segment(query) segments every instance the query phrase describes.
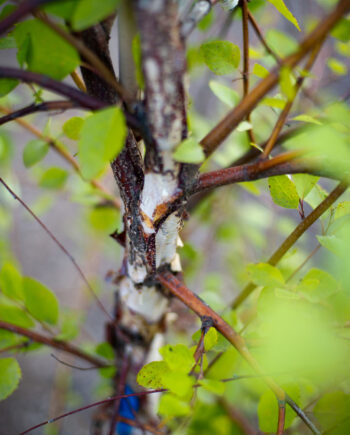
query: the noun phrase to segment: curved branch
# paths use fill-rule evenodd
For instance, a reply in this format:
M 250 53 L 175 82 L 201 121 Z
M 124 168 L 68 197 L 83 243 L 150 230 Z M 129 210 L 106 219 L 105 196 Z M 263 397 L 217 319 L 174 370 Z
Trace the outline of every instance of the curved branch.
M 207 320 L 211 321 L 213 326 L 231 343 L 254 370 L 256 373 L 260 374 L 265 382 L 275 394 L 277 398 L 282 401 L 286 400 L 286 395 L 279 385 L 270 377 L 264 374 L 258 363 L 249 351 L 246 345 L 244 338 L 242 337 L 212 309 L 190 290 L 174 275 L 168 271 L 158 272 L 157 277 L 158 281 L 189 308 L 203 320 Z M 304 422 L 314 434 L 321 434 L 318 430 L 306 415 L 301 413 L 299 414 Z M 299 408 L 289 396 L 287 403 L 294 408 Z
M 267 77 L 260 81 L 258 85 L 231 111 L 227 114 L 225 118 L 214 127 L 201 141 L 206 156 L 209 156 L 229 135 L 236 127 L 270 90 L 278 83 L 279 77 L 279 72 L 282 66 L 286 66 L 292 68 L 296 66 L 308 53 L 311 50 L 325 38 L 339 20 L 350 10 L 350 4 L 349 0 L 341 0 L 336 7 L 333 12 L 329 15 L 316 27 L 314 31 L 301 42 L 298 51 L 284 59 L 280 65 L 274 69 Z
M 105 367 L 109 365 L 106 362 L 98 358 L 83 351 L 74 345 L 64 341 L 53 338 L 48 337 L 40 334 L 31 330 L 23 328 L 19 326 L 6 322 L 0 320 L 0 329 L 6 330 L 14 333 L 28 338 L 36 343 L 40 343 L 53 348 L 58 349 L 65 352 L 75 356 L 81 359 L 89 362 L 97 367 Z
M 267 262 L 269 264 L 275 266 L 285 254 L 317 219 L 344 193 L 347 188 L 346 184 L 340 183 L 305 219 L 301 221 L 299 225 L 294 230 L 280 246 L 272 255 Z M 235 299 L 231 306 L 235 309 L 250 295 L 257 286 L 253 282 L 249 283 Z
M 61 110 L 63 111 L 68 109 L 80 107 L 76 103 L 69 101 L 64 101 L 58 100 L 56 101 L 51 101 L 45 102 L 38 104 L 33 103 L 23 108 L 8 114 L 0 118 L 0 126 L 6 123 L 27 115 L 38 112 L 44 112 L 52 110 Z
M 0 67 L 0 78 L 14 78 L 26 83 L 35 83 L 58 94 L 66 97 L 80 106 L 92 110 L 97 110 L 109 106 L 106 103 L 84 93 L 64 83 L 55 80 L 45 75 L 10 67 Z

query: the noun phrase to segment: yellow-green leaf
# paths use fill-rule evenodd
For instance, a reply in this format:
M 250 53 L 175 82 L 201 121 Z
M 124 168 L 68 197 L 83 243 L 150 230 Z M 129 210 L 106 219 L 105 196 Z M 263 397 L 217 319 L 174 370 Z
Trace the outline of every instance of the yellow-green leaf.
M 211 41 L 201 45 L 200 52 L 204 60 L 204 61 L 211 71 L 218 75 L 222 75 L 231 74 L 235 72 L 239 65 L 240 61 L 240 51 L 238 46 L 228 41 Z
M 281 175 L 268 178 L 269 187 L 272 199 L 276 204 L 286 208 L 297 209 L 299 204 L 299 197 L 295 185 L 289 178 L 287 175 Z
M 205 155 L 202 147 L 196 140 L 192 138 L 188 138 L 181 142 L 173 153 L 173 157 L 176 161 L 186 163 L 198 164 L 204 161 Z
M 19 383 L 21 376 L 21 370 L 19 365 L 17 361 L 13 358 L 2 358 L 0 361 L 0 400 L 7 398 L 11 394 L 12 394 L 17 387 Z
M 163 361 L 154 361 L 142 367 L 142 368 L 139 372 L 136 379 L 138 384 L 146 388 L 151 388 L 155 389 L 164 388 L 164 384 L 162 378 L 164 374 L 170 371 L 169 367 L 167 363 Z
M 294 16 L 289 10 L 286 6 L 283 0 L 267 0 L 273 5 L 274 5 L 277 10 L 288 20 L 300 31 L 301 30 L 299 25 L 298 22 Z

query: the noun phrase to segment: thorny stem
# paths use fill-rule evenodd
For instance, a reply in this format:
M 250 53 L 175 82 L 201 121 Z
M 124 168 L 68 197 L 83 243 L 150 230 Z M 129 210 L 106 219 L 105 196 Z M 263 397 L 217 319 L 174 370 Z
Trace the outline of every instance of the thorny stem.
M 40 343 L 53 348 L 66 352 L 79 358 L 89 362 L 99 368 L 108 366 L 108 364 L 104 361 L 87 353 L 75 346 L 67 342 L 53 338 L 48 337 L 28 329 L 0 320 L 0 329 L 6 330 L 10 332 L 26 337 L 35 342 Z
M 285 254 L 298 240 L 315 221 L 344 193 L 347 188 L 346 184 L 340 183 L 305 219 L 301 221 L 299 225 L 294 230 L 273 254 L 266 263 L 275 266 Z M 232 304 L 232 308 L 237 309 L 241 304 L 253 291 L 257 286 L 253 283 L 249 283 L 236 298 Z
M 56 139 L 49 137 L 45 135 L 38 129 L 33 125 L 22 119 L 17 118 L 15 121 L 24 128 L 40 139 L 46 142 L 62 157 L 70 164 L 78 175 L 82 177 L 81 169 L 78 163 L 70 153 L 66 151 L 60 143 Z M 89 181 L 90 185 L 100 191 L 103 196 L 111 202 L 115 208 L 120 209 L 121 205 L 119 198 L 114 197 L 101 183 L 96 180 Z M 4 113 L 11 114 L 10 110 L 0 105 L 0 111 Z
M 207 157 L 213 153 L 216 149 L 229 135 L 236 127 L 269 91 L 278 83 L 279 77 L 279 72 L 282 66 L 292 68 L 296 66 L 307 54 L 311 50 L 322 41 L 335 25 L 350 9 L 350 4 L 349 0 L 341 0 L 337 5 L 333 12 L 326 17 L 323 21 L 316 26 L 315 30 L 302 41 L 298 50 L 293 54 L 285 58 L 280 65 L 273 70 L 267 77 L 260 81 L 258 85 L 231 111 L 227 114 L 225 118 L 220 122 L 202 139 L 201 144 Z
M 287 396 L 281 387 L 270 377 L 264 374 L 260 366 L 248 349 L 244 339 L 213 310 L 192 292 L 180 281 L 173 274 L 167 271 L 157 273 L 157 278 L 159 282 L 201 318 L 211 318 L 215 328 L 232 344 L 253 369 L 256 373 L 260 374 L 265 382 L 275 394 L 278 400 L 285 401 Z M 319 434 L 318 430 L 305 414 L 302 418 L 304 422 L 314 434 Z M 286 403 L 293 404 L 293 407 L 299 408 L 290 397 Z

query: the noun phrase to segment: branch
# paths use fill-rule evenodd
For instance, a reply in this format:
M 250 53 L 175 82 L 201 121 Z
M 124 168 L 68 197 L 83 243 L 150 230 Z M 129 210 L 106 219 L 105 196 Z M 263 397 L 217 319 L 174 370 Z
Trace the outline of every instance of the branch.
M 77 174 L 85 181 L 82 176 L 81 170 L 79 165 L 77 161 L 70 154 L 56 139 L 46 136 L 39 130 L 33 125 L 24 120 L 18 118 L 14 120 L 24 128 L 40 139 L 44 141 L 56 151 L 65 161 L 69 163 Z M 98 190 L 105 197 L 112 203 L 115 208 L 120 209 L 121 203 L 119 199 L 114 197 L 111 193 L 107 191 L 105 187 L 96 180 L 89 181 L 90 185 Z M 0 111 L 4 113 L 10 114 L 11 112 L 3 106 L 0 106 Z
M 346 184 L 340 183 L 305 219 L 301 221 L 299 225 L 294 230 L 280 246 L 272 255 L 267 262 L 269 264 L 275 266 L 285 254 L 297 241 L 306 231 L 322 214 L 326 212 L 331 205 L 344 193 L 347 188 Z M 257 287 L 254 283 L 249 283 L 236 298 L 232 304 L 232 308 L 236 309 L 252 292 Z
M 36 343 L 40 343 L 53 348 L 58 349 L 65 352 L 75 356 L 89 362 L 100 368 L 108 366 L 106 362 L 98 358 L 87 353 L 75 346 L 67 342 L 53 338 L 47 337 L 31 330 L 0 320 L 0 329 L 6 330 L 14 333 L 28 338 Z
M 80 91 L 71 86 L 67 85 L 66 84 L 55 80 L 45 75 L 10 67 L 0 67 L 0 78 L 14 78 L 26 83 L 35 83 L 58 94 L 63 95 L 80 106 L 92 110 L 97 110 L 108 106 L 108 104 L 103 102 Z
M 43 426 L 54 422 L 66 417 L 74 414 L 103 404 L 110 403 L 114 401 L 131 397 L 136 397 L 145 396 L 156 393 L 160 393 L 166 391 L 163 389 L 158 389 L 156 390 L 139 392 L 139 393 L 126 394 L 108 398 L 91 404 L 72 411 L 66 413 L 59 416 L 46 421 L 32 427 L 19 434 L 20 435 L 24 435 L 34 430 Z M 125 419 L 120 416 L 120 420 L 126 420 L 129 425 L 129 419 Z
M 278 83 L 279 77 L 279 72 L 282 66 L 292 68 L 296 66 L 308 53 L 311 50 L 323 40 L 336 24 L 350 9 L 350 0 L 340 0 L 337 6 L 332 13 L 323 20 L 320 24 L 316 26 L 315 30 L 301 42 L 298 51 L 284 59 L 281 64 L 273 70 L 265 79 L 261 80 L 257 86 L 231 111 L 227 114 L 225 118 L 204 137 L 201 142 L 206 156 L 209 156 L 228 136 L 235 128 L 270 90 Z
M 276 435 L 283 435 L 284 431 L 285 421 L 286 411 L 285 404 L 285 400 L 283 401 L 279 401 L 278 399 L 278 410 L 279 408 L 278 415 L 278 422 Z
M 8 114 L 0 118 L 0 126 L 8 122 L 12 121 L 16 119 L 33 113 L 50 111 L 51 110 L 61 110 L 63 111 L 68 109 L 75 108 L 79 107 L 74 102 L 57 100 L 58 101 L 51 101 L 45 102 L 38 104 L 33 103 L 23 108 Z
M 4 180 L 0 176 L 0 182 L 7 190 L 11 194 L 13 198 L 19 202 L 38 223 L 44 230 L 59 248 L 68 258 L 71 262 L 86 285 L 91 294 L 92 295 L 102 311 L 113 321 L 113 319 L 108 312 L 94 291 L 79 265 L 77 263 L 73 256 L 70 253 L 54 235 L 47 227 L 39 218 L 21 198 L 10 188 Z
M 279 385 L 270 377 L 264 374 L 258 363 L 248 350 L 244 338 L 242 337 L 212 309 L 190 290 L 169 271 L 158 272 L 156 277 L 160 283 L 202 319 L 211 319 L 214 327 L 231 343 L 254 370 L 256 373 L 260 374 L 265 382 L 275 394 L 277 398 L 282 401 L 286 400 L 286 395 Z M 314 434 L 321 434 L 318 430 L 305 414 L 302 418 L 304 422 Z M 289 398 L 293 406 L 299 408 L 293 401 Z
M 306 173 L 338 179 L 333 175 L 317 167 L 313 167 L 310 161 L 300 159 L 301 153 L 295 152 L 286 152 L 268 160 L 262 160 L 252 164 L 241 165 L 209 172 L 201 174 L 193 189 L 192 194 L 200 192 L 207 189 L 212 189 L 217 187 L 235 183 L 250 181 L 277 175 L 300 173 Z
M 180 33 L 182 38 L 187 38 L 192 32 L 200 21 L 209 13 L 211 9 L 213 4 L 215 4 L 216 0 L 198 0 L 192 7 L 186 18 L 180 23 Z
M 58 0 L 28 0 L 22 2 L 14 12 L 6 17 L 5 19 L 0 22 L 0 35 L 4 33 L 9 29 L 22 18 L 40 6 L 50 3 Z

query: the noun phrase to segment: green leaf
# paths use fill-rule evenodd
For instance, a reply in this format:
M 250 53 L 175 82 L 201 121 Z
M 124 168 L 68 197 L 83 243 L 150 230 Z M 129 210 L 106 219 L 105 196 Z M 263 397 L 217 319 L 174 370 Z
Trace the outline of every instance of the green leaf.
M 70 20 L 75 9 L 77 4 L 77 0 L 66 0 L 62 2 L 56 2 L 52 4 L 45 5 L 43 8 L 45 11 L 49 13 L 65 19 Z
M 297 209 L 299 204 L 299 198 L 295 184 L 293 183 L 287 175 L 281 175 L 279 176 L 269 177 L 268 182 L 271 195 L 272 198 L 275 203 L 285 208 Z
M 275 97 L 266 97 L 262 99 L 260 104 L 275 108 L 283 110 L 286 104 L 286 100 L 281 98 Z
M 164 386 L 162 378 L 165 373 L 169 372 L 169 367 L 167 363 L 163 361 L 154 361 L 142 367 L 142 368 L 139 372 L 136 379 L 138 384 L 146 388 L 151 388 L 155 389 L 164 388 Z
M 25 328 L 30 328 L 35 325 L 32 319 L 21 309 L 15 306 L 0 304 L 0 320 Z
M 257 264 L 250 264 L 246 268 L 251 280 L 256 284 L 262 286 L 279 286 L 284 283 L 284 279 L 282 274 L 279 269 L 269 264 L 265 263 L 259 263 Z
M 168 364 L 169 368 L 174 371 L 178 371 L 182 373 L 188 373 L 193 367 L 195 363 L 194 357 L 190 349 L 186 346 L 182 344 L 178 344 L 174 346 L 169 344 L 159 349 L 159 353 L 163 356 L 164 361 Z
M 115 12 L 119 3 L 119 0 L 103 0 L 103 2 L 96 2 L 96 0 L 79 0 L 79 1 L 74 11 L 72 19 L 72 26 L 74 30 L 79 31 L 83 30 L 101 21 L 109 16 Z
M 212 347 L 214 347 L 218 340 L 218 335 L 216 329 L 212 327 L 210 327 L 204 337 L 204 348 L 207 353 Z M 201 330 L 197 330 L 193 335 L 192 338 L 194 342 L 199 342 L 201 335 Z
M 283 0 L 267 0 L 273 5 L 274 5 L 277 10 L 288 20 L 300 31 L 301 30 L 299 26 L 298 22 L 294 16 L 289 10 L 286 6 Z
M 93 228 L 104 233 L 108 235 L 119 229 L 120 223 L 120 212 L 116 208 L 108 207 L 96 207 L 91 210 L 89 214 L 89 221 Z
M 25 297 L 25 304 L 28 310 L 37 320 L 46 322 L 53 325 L 57 323 L 59 311 L 58 301 L 54 293 L 41 283 L 33 278 L 27 277 L 23 277 L 23 289 Z
M 340 290 L 340 286 L 336 280 L 327 272 L 316 268 L 313 268 L 306 274 L 298 285 L 296 289 L 299 292 L 303 294 L 306 298 L 312 302 L 316 302 L 321 301 Z
M 304 122 L 308 123 L 312 123 L 318 125 L 322 125 L 322 123 L 318 120 L 311 116 L 306 114 L 302 114 L 295 117 L 291 120 Z
M 250 122 L 246 121 L 242 121 L 236 128 L 236 131 L 240 132 L 244 132 L 252 129 L 252 124 Z
M 59 189 L 63 187 L 66 181 L 68 176 L 68 172 L 65 170 L 61 168 L 56 167 L 52 167 L 52 168 L 47 169 L 42 175 L 39 181 L 39 185 L 46 188 L 53 189 Z
M 342 18 L 337 24 L 334 28 L 331 33 L 332 36 L 339 40 L 343 42 L 348 42 L 350 39 L 350 19 L 348 18 Z
M 158 409 L 159 414 L 165 417 L 172 417 L 183 416 L 188 415 L 191 411 L 190 405 L 172 394 L 163 394 L 160 400 L 159 407 L 159 411 Z
M 192 392 L 192 388 L 195 382 L 193 377 L 183 373 L 179 373 L 175 371 L 166 371 L 161 378 L 164 386 L 172 392 L 178 396 L 186 399 L 190 399 Z
M 191 138 L 187 138 L 178 145 L 176 149 L 173 153 L 173 157 L 176 161 L 186 163 L 199 164 L 205 160 L 205 155 L 203 149 L 199 143 L 195 139 Z
M 7 262 L 3 266 L 0 273 L 0 289 L 3 294 L 9 298 L 19 300 L 23 300 L 24 297 L 22 287 L 22 279 L 21 275 L 12 263 Z
M 342 62 L 337 59 L 333 58 L 328 58 L 327 61 L 327 66 L 331 69 L 334 74 L 339 75 L 343 75 L 347 74 L 348 68 L 347 70 L 347 66 Z
M 115 356 L 115 353 L 113 348 L 108 342 L 104 342 L 97 345 L 95 351 L 96 353 L 104 358 L 112 360 L 114 360 Z
M 74 47 L 73 47 L 54 31 L 37 19 L 24 21 L 16 25 L 13 35 L 16 41 L 18 49 L 18 56 L 20 63 L 26 62 L 28 66 L 29 70 L 48 75 L 54 79 L 61 80 L 75 69 L 80 63 L 80 59 L 78 53 Z
M 337 206 L 334 214 L 334 218 L 335 220 L 348 215 L 350 214 L 350 201 L 342 201 L 344 202 L 340 202 Z
M 294 174 L 293 176 L 293 180 L 295 184 L 296 188 L 298 194 L 301 199 L 304 199 L 317 183 L 319 179 L 319 177 L 307 174 Z
M 256 76 L 260 78 L 264 78 L 268 76 L 269 75 L 269 71 L 264 67 L 261 65 L 257 63 L 255 63 L 252 71 Z
M 17 361 L 13 358 L 2 358 L 0 361 L 0 400 L 3 400 L 13 393 L 17 387 L 21 378 L 21 370 L 19 365 Z
M 40 139 L 36 139 L 28 142 L 24 149 L 23 154 L 23 161 L 24 165 L 28 168 L 32 166 L 41 160 L 45 157 L 49 149 L 49 145 L 44 141 Z
M 3 49 L 9 49 L 16 48 L 16 43 L 14 38 L 10 36 L 6 36 L 8 37 L 1 38 L 0 41 L 0 50 Z
M 218 395 L 222 395 L 224 392 L 226 387 L 224 382 L 222 382 L 212 379 L 201 379 L 197 382 L 202 386 L 206 389 L 206 390 L 210 392 Z
M 277 427 L 278 419 L 278 403 L 275 394 L 271 390 L 267 390 L 260 398 L 258 408 L 259 427 L 262 432 L 275 433 Z M 286 429 L 290 427 L 296 415 L 292 409 L 288 405 L 284 405 L 286 406 L 285 422 L 284 428 Z M 294 400 L 298 401 L 297 396 L 300 394 L 296 394 L 292 395 L 290 391 L 289 393 Z
M 80 138 L 80 134 L 82 127 L 84 123 L 84 119 L 80 117 L 75 116 L 66 121 L 63 125 L 62 129 L 65 135 L 69 138 L 73 140 L 77 140 Z
M 276 29 L 270 29 L 266 34 L 266 40 L 268 44 L 275 52 L 279 53 L 280 57 L 284 57 L 289 55 L 296 51 L 298 47 L 297 41 L 292 37 L 286 33 L 280 30 Z
M 201 45 L 200 52 L 204 60 L 204 61 L 211 71 L 218 75 L 222 75 L 231 74 L 235 72 L 239 65 L 240 61 L 240 51 L 238 46 L 228 41 L 211 41 Z
M 227 86 L 226 86 L 219 82 L 214 80 L 209 81 L 209 86 L 211 90 L 217 98 L 229 107 L 231 108 L 235 106 L 239 101 L 240 98 L 237 92 L 233 89 Z
M 324 394 L 316 404 L 313 411 L 315 416 L 320 423 L 323 430 L 333 435 L 344 435 L 350 432 L 350 396 L 339 390 Z
M 282 94 L 286 97 L 288 101 L 292 101 L 294 98 L 296 93 L 294 76 L 289 68 L 283 67 L 280 71 L 279 83 Z
M 137 83 L 140 88 L 140 89 L 144 89 L 144 79 L 142 71 L 142 62 L 141 43 L 140 36 L 138 33 L 134 38 L 132 42 L 132 52 L 135 65 L 135 69 L 136 79 Z
M 79 159 L 81 163 L 82 175 L 88 180 L 92 179 L 102 173 L 105 168 L 119 153 L 122 150 L 127 131 L 124 116 L 120 108 L 113 107 L 101 110 L 95 113 L 86 119 L 80 133 L 79 150 Z
M 6 95 L 12 91 L 19 83 L 19 81 L 15 79 L 7 78 L 4 78 L 0 79 L 0 97 L 2 97 Z
M 341 256 L 346 248 L 344 241 L 334 235 L 328 235 L 324 236 L 318 235 L 317 238 L 319 242 L 322 246 L 326 248 L 330 251 L 339 256 Z
M 81 317 L 78 313 L 74 312 L 67 312 L 69 313 L 64 313 L 61 317 L 60 333 L 56 337 L 56 339 L 61 340 L 67 341 L 75 339 L 79 335 L 80 329 L 79 327 L 81 323 Z

